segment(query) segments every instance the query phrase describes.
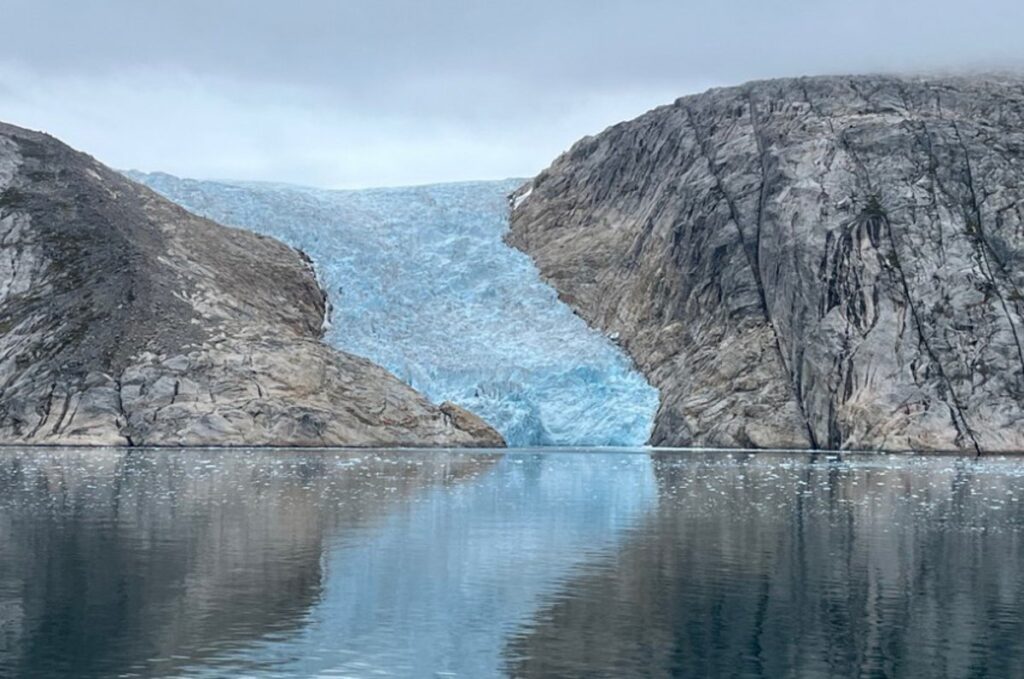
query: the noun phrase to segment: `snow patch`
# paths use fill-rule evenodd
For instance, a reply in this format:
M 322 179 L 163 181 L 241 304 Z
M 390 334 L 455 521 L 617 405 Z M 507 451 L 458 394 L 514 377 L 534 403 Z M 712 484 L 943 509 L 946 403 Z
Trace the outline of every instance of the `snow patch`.
M 532 184 L 526 191 L 519 195 L 514 198 L 513 205 L 513 210 L 518 209 L 532 194 L 534 190 Z

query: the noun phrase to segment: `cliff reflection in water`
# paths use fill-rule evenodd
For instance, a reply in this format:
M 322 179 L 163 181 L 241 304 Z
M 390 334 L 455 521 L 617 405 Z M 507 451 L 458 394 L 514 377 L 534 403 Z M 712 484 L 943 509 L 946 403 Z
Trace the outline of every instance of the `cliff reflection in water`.
M 515 676 L 929 677 L 1024 677 L 1024 467 L 1019 459 L 974 461 L 949 458 L 855 457 L 840 461 L 802 455 L 756 454 L 729 460 L 715 453 L 706 457 L 659 455 L 653 459 L 660 497 L 656 514 L 614 557 L 592 565 L 564 589 L 508 647 L 509 672 Z
M 0 451 L 0 676 L 434 676 L 802 676 L 1021 676 L 1024 659 L 1024 466 L 1019 461 L 757 453 L 752 455 L 545 451 L 496 454 L 452 451 L 278 452 L 265 451 L 83 452 Z
M 303 617 L 321 593 L 324 540 L 371 529 L 374 521 L 423 487 L 451 485 L 487 469 L 496 458 L 489 455 L 390 456 L 360 452 L 307 455 L 262 452 L 34 451 L 0 453 L 0 676 L 110 676 L 118 672 L 160 676 L 211 661 L 258 638 L 285 638 L 303 624 Z

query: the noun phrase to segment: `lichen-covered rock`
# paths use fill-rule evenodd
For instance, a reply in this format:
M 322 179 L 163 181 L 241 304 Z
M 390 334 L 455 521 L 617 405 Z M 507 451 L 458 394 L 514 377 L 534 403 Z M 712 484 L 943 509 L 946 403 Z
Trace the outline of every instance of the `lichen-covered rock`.
M 617 336 L 662 395 L 652 444 L 678 445 L 1024 451 L 1024 81 L 1012 78 L 905 79 L 890 77 L 824 77 L 758 82 L 684 98 L 581 141 L 514 196 L 510 242 L 533 256 L 543 273 L 587 321 Z
M 0 124 L 0 443 L 212 445 L 501 446 L 499 434 L 467 412 L 455 419 L 383 369 L 363 359 L 333 350 L 320 341 L 326 304 L 308 260 L 278 241 L 197 217 L 47 135 Z

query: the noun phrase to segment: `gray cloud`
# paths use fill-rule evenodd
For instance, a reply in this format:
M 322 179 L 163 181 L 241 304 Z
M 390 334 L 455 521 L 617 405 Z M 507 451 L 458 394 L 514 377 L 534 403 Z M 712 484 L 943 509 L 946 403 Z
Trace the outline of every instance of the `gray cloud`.
M 459 0 L 244 2 L 239 0 L 97 1 L 3 0 L 4 39 L 0 43 L 0 118 L 57 133 L 112 164 L 203 176 L 230 176 L 344 186 L 403 183 L 532 174 L 578 137 L 691 91 L 754 78 L 818 73 L 1016 68 L 1024 64 L 1024 2 L 1001 0 L 972 4 L 947 0 L 776 1 L 524 0 L 503 3 Z

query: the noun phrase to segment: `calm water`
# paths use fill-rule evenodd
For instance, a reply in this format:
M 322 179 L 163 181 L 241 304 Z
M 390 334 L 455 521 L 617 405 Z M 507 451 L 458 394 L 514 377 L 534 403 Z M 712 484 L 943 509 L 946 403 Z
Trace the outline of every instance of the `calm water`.
M 1024 677 L 1024 460 L 709 453 L 583 452 L 294 452 L 0 451 L 0 676 L 81 677 L 145 676 L 668 677 Z

